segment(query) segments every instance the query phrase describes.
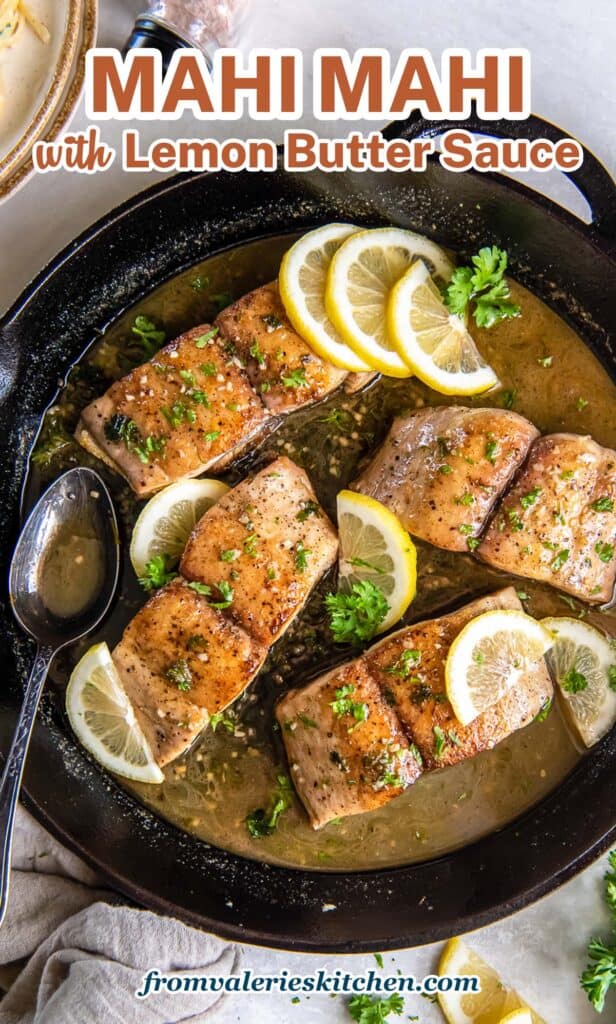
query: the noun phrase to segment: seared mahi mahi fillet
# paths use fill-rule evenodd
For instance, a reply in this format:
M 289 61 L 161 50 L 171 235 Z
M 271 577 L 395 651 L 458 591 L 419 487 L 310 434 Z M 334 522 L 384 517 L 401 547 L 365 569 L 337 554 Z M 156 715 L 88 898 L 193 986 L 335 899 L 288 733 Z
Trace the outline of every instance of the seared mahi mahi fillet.
M 484 612 L 500 609 L 523 610 L 514 588 L 507 588 L 469 603 L 453 613 L 407 627 L 390 636 L 368 651 L 364 657 L 370 672 L 391 701 L 404 728 L 419 749 L 427 770 L 452 765 L 493 747 L 515 731 L 530 723 L 552 694 L 552 685 L 544 658 L 495 704 L 466 727 L 459 723 L 446 696 L 444 664 L 451 643 L 466 624 Z M 441 730 L 444 741 L 438 743 L 435 728 Z
M 230 618 L 211 606 L 207 598 L 198 593 L 182 580 L 176 580 L 156 593 L 130 622 L 113 653 L 113 659 L 125 689 L 158 763 L 165 764 L 184 750 L 207 723 L 209 716 L 223 709 L 239 695 L 259 670 L 267 654 L 267 647 L 252 638 Z
M 234 597 L 229 613 L 258 641 L 268 645 L 277 640 L 303 606 L 314 585 L 335 562 L 338 549 L 337 532 L 320 506 L 305 472 L 284 456 L 272 463 L 252 478 L 245 480 L 221 498 L 200 520 L 189 539 L 181 562 L 180 571 L 188 580 L 197 580 L 214 588 L 222 580 L 233 589 Z
M 302 607 L 314 585 L 337 558 L 337 535 L 315 497 L 305 472 L 285 457 L 279 459 L 228 493 L 198 523 L 190 539 L 180 569 L 185 575 L 156 592 L 128 625 L 112 657 L 158 764 L 164 765 L 184 751 L 205 726 L 210 716 L 228 706 L 239 696 L 261 668 L 271 644 L 285 630 Z
M 412 535 L 447 550 L 463 551 L 474 547 L 491 511 L 524 460 L 532 442 L 538 435 L 537 429 L 523 417 L 507 410 L 443 406 L 426 409 L 395 419 L 384 443 L 370 465 L 355 483 L 353 489 L 377 499 L 393 511 Z
M 160 350 L 152 359 L 113 384 L 106 393 L 83 410 L 76 436 L 80 443 L 122 473 L 139 496 L 147 496 L 176 479 L 198 475 L 208 469 L 220 470 L 237 456 L 266 425 L 269 416 L 252 388 L 243 369 L 228 351 L 217 330 L 206 324 L 191 330 Z
M 514 574 L 545 582 L 586 602 L 599 604 L 611 601 L 616 575 L 616 452 L 600 446 L 592 438 L 563 433 L 541 437 L 532 446 L 527 463 L 516 482 L 502 503 L 476 554 L 490 565 Z
M 334 818 L 375 809 L 395 797 L 419 776 L 420 767 L 396 716 L 385 700 L 375 680 L 368 671 L 364 660 L 360 658 L 332 672 L 299 690 L 291 691 L 277 706 L 276 713 L 287 751 L 292 779 L 314 828 L 319 828 Z M 336 714 L 334 710 L 342 692 L 350 692 L 351 701 L 364 708 L 365 720 L 358 722 L 352 713 Z
M 518 609 L 522 607 L 512 587 L 472 602 L 454 613 L 407 627 L 378 643 L 361 657 L 281 699 L 276 709 L 295 787 L 316 829 L 336 817 L 371 810 L 402 792 L 424 770 L 449 766 L 493 747 L 515 731 L 530 723 L 552 694 L 552 684 L 543 659 L 493 706 L 465 728 L 458 722 L 446 697 L 444 666 L 449 646 L 465 624 L 483 612 L 499 608 Z M 344 695 L 367 709 L 358 723 L 352 711 L 336 715 L 336 699 Z M 383 765 L 383 775 L 373 773 L 374 764 Z
M 322 360 L 295 331 L 287 317 L 275 281 L 251 291 L 221 312 L 215 321 L 221 332 L 246 366 L 249 379 L 269 410 L 277 414 L 287 413 L 323 398 L 339 387 L 348 375 L 346 371 Z

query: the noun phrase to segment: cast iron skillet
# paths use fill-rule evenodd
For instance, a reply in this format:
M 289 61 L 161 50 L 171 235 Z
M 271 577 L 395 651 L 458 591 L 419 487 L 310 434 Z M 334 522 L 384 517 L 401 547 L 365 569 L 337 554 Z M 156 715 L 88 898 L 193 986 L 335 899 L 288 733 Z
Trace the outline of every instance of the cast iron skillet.
M 261 236 L 299 230 L 338 218 L 368 225 L 391 222 L 420 231 L 457 251 L 474 251 L 478 244 L 495 242 L 509 250 L 512 273 L 572 323 L 615 377 L 616 359 L 609 339 L 616 336 L 616 190 L 610 176 L 588 151 L 582 169 L 571 176 L 591 204 L 592 222 L 589 226 L 528 189 L 496 175 L 447 173 L 434 160 L 422 174 L 218 174 L 177 177 L 134 198 L 89 229 L 38 277 L 0 323 L 0 407 L 1 465 L 0 556 L 7 563 L 18 530 L 19 498 L 29 448 L 42 413 L 71 363 L 114 318 L 166 279 L 215 252 Z M 72 738 L 67 722 L 44 700 L 26 768 L 24 798 L 32 812 L 54 834 L 136 902 L 177 916 L 232 939 L 305 951 L 357 952 L 416 945 L 481 926 L 540 897 L 588 864 L 616 838 L 615 786 L 616 730 L 596 746 L 554 793 L 510 826 L 451 855 L 409 867 L 351 874 L 288 870 L 242 859 L 180 832 L 146 810 L 92 762 Z M 7 751 L 31 649 L 7 613 L 0 636 L 5 681 L 0 694 L 0 751 Z M 523 124 L 490 124 L 490 133 L 561 137 L 559 130 L 534 118 Z M 387 128 L 388 137 L 433 134 L 450 126 L 415 119 Z M 487 131 L 485 124 L 465 122 L 471 130 Z

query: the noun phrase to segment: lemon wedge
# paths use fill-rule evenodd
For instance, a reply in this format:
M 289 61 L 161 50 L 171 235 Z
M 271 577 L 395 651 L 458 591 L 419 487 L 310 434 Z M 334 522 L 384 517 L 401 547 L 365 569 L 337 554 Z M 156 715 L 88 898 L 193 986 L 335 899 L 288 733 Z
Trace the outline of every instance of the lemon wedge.
M 379 588 L 388 602 L 389 610 L 378 631 L 383 633 L 401 618 L 415 596 L 417 575 L 416 566 L 416 549 L 409 535 L 395 515 L 376 499 L 343 489 L 337 496 L 337 512 L 340 543 L 339 570 L 339 590 L 349 592 L 355 582 L 367 580 Z
M 441 248 L 429 239 L 406 230 L 393 227 L 356 232 L 348 237 L 334 254 L 329 268 L 325 293 L 325 309 L 336 330 L 353 351 L 371 367 L 391 376 L 400 377 L 410 376 L 412 371 L 399 354 L 389 336 L 387 328 L 387 307 L 391 289 L 416 259 L 423 259 L 439 282 L 448 281 L 453 273 L 453 266 Z
M 499 1024 L 533 1024 L 533 1017 L 532 1013 L 529 1009 L 523 1008 L 512 1011 L 500 1019 Z
M 616 652 L 603 634 L 593 627 L 576 619 L 565 617 L 555 617 L 542 620 L 542 624 L 554 635 L 553 645 L 548 655 L 548 663 L 559 686 L 567 717 L 575 732 L 586 746 L 590 747 L 609 731 L 616 719 Z
M 126 778 L 147 783 L 160 783 L 165 779 L 154 759 L 151 750 L 135 717 L 133 709 L 126 695 L 106 643 L 99 643 L 90 648 L 80 660 L 71 674 L 66 693 L 66 709 L 70 723 L 79 741 L 103 767 Z
M 466 625 L 451 644 L 445 664 L 445 674 L 447 695 L 457 718 L 463 725 L 468 725 L 480 714 L 495 703 L 516 683 L 520 676 L 540 660 L 552 644 L 552 636 L 546 627 L 520 610 L 494 610 L 479 615 Z
M 494 969 L 457 937 L 446 944 L 439 963 L 438 972 L 440 976 L 478 976 L 480 992 L 440 992 L 437 999 L 448 1024 L 504 1024 L 503 1018 L 510 1024 L 511 1020 L 523 1024 L 528 1020 L 532 1024 L 545 1024 L 542 1018 L 533 1011 L 515 991 L 505 986 Z M 509 1015 L 522 1011 L 529 1016 L 518 1018 Z
M 220 481 L 211 479 L 185 479 L 170 485 L 151 498 L 141 512 L 134 526 L 130 547 L 130 559 L 135 572 L 140 577 L 144 575 L 147 562 L 158 556 L 165 556 L 166 568 L 171 568 L 179 561 L 191 531 L 203 514 L 224 494 L 229 490 L 228 486 Z
M 347 345 L 336 331 L 328 317 L 325 307 L 325 292 L 327 273 L 333 256 L 343 242 L 358 229 L 351 224 L 332 223 L 309 232 L 300 238 L 285 254 L 280 267 L 278 283 L 281 297 L 287 315 L 296 331 L 322 358 L 335 365 L 353 372 L 364 372 L 370 370 L 370 366 Z
M 402 360 L 419 379 L 440 393 L 451 395 L 476 395 L 493 387 L 499 382 L 496 374 L 483 359 L 462 319 L 448 310 L 426 264 L 420 259 L 414 262 L 408 270 L 392 288 L 387 305 L 387 333 Z

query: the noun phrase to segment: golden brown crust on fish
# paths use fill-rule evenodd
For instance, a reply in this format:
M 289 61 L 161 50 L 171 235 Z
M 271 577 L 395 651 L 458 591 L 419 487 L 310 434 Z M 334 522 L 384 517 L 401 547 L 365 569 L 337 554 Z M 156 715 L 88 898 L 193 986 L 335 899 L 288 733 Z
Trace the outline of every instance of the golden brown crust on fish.
M 161 349 L 152 359 L 111 385 L 106 393 L 83 410 L 76 438 L 91 450 L 95 450 L 124 475 L 139 496 L 146 496 L 175 480 L 200 474 L 209 468 L 220 469 L 239 454 L 266 426 L 269 415 L 252 388 L 241 365 L 226 349 L 215 328 L 201 324 Z
M 400 793 L 418 777 L 420 769 L 395 714 L 385 701 L 362 659 L 357 659 L 299 690 L 291 691 L 277 705 L 276 716 L 281 728 L 294 784 L 315 829 L 337 817 L 365 812 L 383 805 Z M 351 711 L 343 711 L 345 697 L 361 710 L 357 718 Z
M 497 609 L 523 610 L 514 588 L 507 588 L 467 604 L 453 613 L 412 625 L 397 632 L 370 649 L 364 656 L 367 665 L 383 692 L 389 696 L 403 727 L 419 749 L 426 768 L 431 769 L 452 765 L 495 746 L 513 732 L 530 723 L 552 694 L 552 685 L 544 660 L 527 673 L 495 704 L 466 727 L 459 723 L 446 696 L 445 663 L 450 645 L 465 625 L 478 615 Z
M 423 409 L 395 419 L 385 441 L 369 466 L 353 485 L 353 489 L 379 500 L 394 512 L 411 534 L 438 547 L 455 551 L 472 550 L 494 506 L 524 460 L 532 442 L 538 435 L 537 429 L 523 417 L 507 410 L 443 406 Z
M 249 379 L 269 410 L 276 414 L 282 414 L 319 401 L 338 388 L 348 375 L 346 371 L 322 360 L 295 331 L 287 317 L 275 282 L 271 282 L 248 293 L 220 313 L 216 320 L 222 336 L 233 346 L 246 367 Z
M 222 497 L 199 521 L 187 542 L 180 568 L 187 579 L 200 581 L 214 587 L 222 580 L 233 589 L 233 599 L 228 611 L 251 635 L 264 644 L 270 645 L 278 638 L 301 609 L 315 584 L 335 562 L 338 549 L 337 532 L 318 502 L 306 473 L 285 456 L 271 463 L 253 477 L 242 482 Z
M 596 604 L 607 603 L 612 599 L 616 574 L 616 452 L 598 445 L 592 438 L 569 434 L 555 434 L 539 438 L 532 447 L 526 464 L 516 482 L 502 502 L 477 551 L 478 557 L 495 567 L 517 575 L 545 582 L 586 602 Z

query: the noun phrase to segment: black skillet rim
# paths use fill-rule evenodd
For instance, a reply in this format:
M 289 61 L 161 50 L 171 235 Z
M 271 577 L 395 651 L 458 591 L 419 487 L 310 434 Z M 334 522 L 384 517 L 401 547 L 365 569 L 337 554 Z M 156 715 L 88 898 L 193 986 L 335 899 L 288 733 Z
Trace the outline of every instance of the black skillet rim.
M 616 839 L 612 784 L 609 769 L 616 755 L 616 736 L 608 736 L 551 795 L 506 828 L 452 854 L 419 865 L 351 874 L 299 871 L 246 860 L 187 836 L 146 810 L 95 767 L 75 745 L 70 755 L 79 759 L 79 776 L 98 792 L 111 791 L 110 808 L 119 812 L 119 821 L 104 819 L 100 837 L 84 835 L 78 805 L 70 809 L 70 828 L 59 824 L 39 783 L 43 773 L 63 770 L 62 730 L 43 711 L 26 776 L 25 803 L 50 831 L 100 872 L 106 880 L 136 902 L 182 918 L 232 940 L 300 951 L 355 953 L 417 945 L 476 928 L 509 914 L 546 894 L 595 859 Z M 144 205 L 205 176 L 181 176 L 162 183 L 129 200 L 86 231 L 41 272 L 0 323 L 0 331 L 7 328 L 73 255 L 81 253 L 95 237 Z M 480 175 L 532 203 L 611 257 L 612 247 L 600 234 L 534 191 L 496 175 Z M 137 878 L 140 858 L 148 844 L 153 852 L 178 852 L 176 881 L 185 899 L 182 907 L 172 893 L 157 891 Z M 219 876 L 208 881 L 215 906 L 206 913 L 190 906 L 191 886 L 203 881 L 208 869 L 206 854 L 214 854 Z M 442 884 L 450 893 L 457 873 L 457 907 L 434 911 L 430 903 Z M 133 850 L 131 871 L 112 866 L 118 840 Z M 248 906 L 234 907 L 233 881 L 241 881 Z M 508 882 L 519 862 L 524 864 L 524 882 L 511 887 Z M 568 822 L 576 822 L 574 835 L 562 831 L 565 795 Z M 161 276 L 141 290 L 144 295 L 166 278 Z M 198 864 L 186 863 L 186 846 Z M 322 908 L 331 903 L 338 908 L 326 914 Z M 244 922 L 248 909 L 254 920 L 249 925 Z M 176 265 L 168 277 L 185 269 Z M 251 873 L 247 889 L 242 874 Z

